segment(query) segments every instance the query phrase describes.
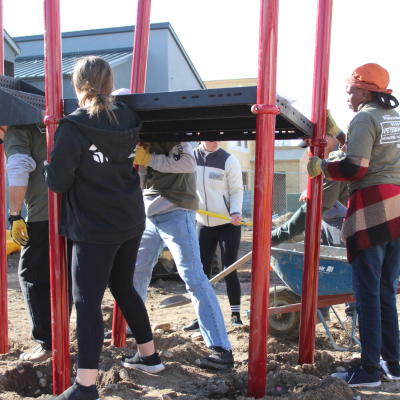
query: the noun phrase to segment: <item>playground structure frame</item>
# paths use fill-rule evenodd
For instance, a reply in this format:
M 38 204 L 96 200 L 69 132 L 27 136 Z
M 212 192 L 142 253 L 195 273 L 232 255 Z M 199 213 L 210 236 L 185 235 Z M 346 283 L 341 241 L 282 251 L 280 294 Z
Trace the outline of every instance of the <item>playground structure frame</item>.
M 141 140 L 188 140 L 188 130 L 195 136 L 191 140 L 223 140 L 236 140 L 243 137 L 254 140 L 256 131 L 256 173 L 254 193 L 253 267 L 252 271 L 248 387 L 247 396 L 258 398 L 265 396 L 266 384 L 269 293 L 269 264 L 264 261 L 270 259 L 274 155 L 274 140 L 282 132 L 290 138 L 304 137 L 313 138 L 309 153 L 322 158 L 325 139 L 332 11 L 332 0 L 318 0 L 318 6 L 312 111 L 312 121 L 302 120 L 280 128 L 279 124 L 290 105 L 276 95 L 276 82 L 279 0 L 260 0 L 260 15 L 258 77 L 257 88 L 240 88 L 241 93 L 247 93 L 253 99 L 245 104 L 254 103 L 252 110 L 256 117 L 245 111 L 240 121 L 248 123 L 235 130 L 233 121 L 229 126 L 221 122 L 230 111 L 211 103 L 222 99 L 229 89 L 215 90 L 208 99 L 210 115 L 215 118 L 215 128 L 210 130 L 200 119 L 202 112 L 196 103 L 196 96 L 186 102 L 192 102 L 186 111 L 182 103 L 183 98 L 176 98 L 175 116 L 170 118 L 170 134 L 166 135 L 157 123 L 165 124 L 160 108 L 142 110 L 143 117 L 147 112 L 147 129 L 145 124 Z M 59 196 L 49 191 L 50 260 L 51 280 L 54 394 L 60 394 L 70 386 L 69 334 L 65 240 L 57 234 L 60 211 Z M 299 351 L 299 363 L 313 363 L 314 357 L 318 278 L 319 238 L 322 209 L 322 176 L 312 179 L 308 178 L 307 218 L 306 226 L 303 288 Z M 73 101 L 66 100 L 63 108 L 61 61 L 60 0 L 44 0 L 45 23 L 46 111 L 44 121 L 47 126 L 48 157 L 51 150 L 57 122 L 67 110 L 73 111 Z M 171 102 L 176 93 L 143 94 L 146 74 L 151 0 L 139 0 L 135 31 L 131 86 L 131 93 L 137 93 L 137 103 L 150 96 L 161 104 L 160 99 Z M 7 272 L 6 247 L 6 221 L 5 196 L 0 196 L 0 240 L 2 248 L 0 263 L 0 353 L 8 352 L 7 294 L 6 276 Z M 114 342 L 115 346 L 125 346 L 126 323 L 117 307 L 113 322 Z M 0 0 L 0 75 L 4 74 L 2 0 Z M 0 189 L 5 193 L 4 150 L 0 148 Z M 177 117 L 191 112 L 197 118 L 177 120 Z M 181 128 L 176 136 L 171 136 L 177 126 Z M 159 115 L 161 119 L 155 122 L 153 115 Z M 133 102 L 132 98 L 128 95 L 124 101 Z M 234 96 L 229 96 L 228 103 L 232 104 Z M 12 95 L 12 91 L 22 89 L 10 89 L 5 92 Z

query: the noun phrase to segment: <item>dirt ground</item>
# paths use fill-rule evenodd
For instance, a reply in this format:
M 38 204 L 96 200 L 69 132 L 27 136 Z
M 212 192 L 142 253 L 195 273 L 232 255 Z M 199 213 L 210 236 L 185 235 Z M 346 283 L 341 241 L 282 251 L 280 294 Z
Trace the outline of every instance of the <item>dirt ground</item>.
M 132 355 L 136 350 L 135 339 L 128 339 L 126 348 L 116 348 L 105 340 L 99 367 L 98 387 L 102 399 L 116 400 L 177 398 L 184 399 L 246 399 L 248 355 L 249 322 L 246 318 L 246 312 L 250 307 L 251 260 L 238 270 L 242 289 L 242 313 L 243 327 L 230 327 L 230 311 L 224 283 L 219 281 L 214 287 L 220 301 L 235 359 L 234 369 L 224 372 L 202 370 L 197 366 L 198 360 L 210 353 L 203 341 L 183 331 L 182 327 L 196 317 L 191 304 L 175 308 L 159 309 L 160 302 L 172 295 L 185 293 L 184 284 L 178 279 L 158 280 L 151 284 L 146 304 L 152 325 L 170 322 L 171 328 L 165 332 L 154 332 L 156 346 L 166 367 L 165 371 L 156 376 L 137 370 L 129 370 L 122 367 L 120 361 L 122 355 Z M 322 326 L 318 324 L 316 328 L 315 364 L 298 366 L 298 342 L 269 337 L 268 344 L 267 396 L 262 399 L 308 399 L 312 400 L 349 399 L 391 400 L 400 398 L 400 384 L 389 382 L 383 375 L 381 387 L 357 390 L 350 389 L 346 383 L 330 377 L 331 373 L 359 362 L 359 347 L 343 352 L 334 351 Z M 8 256 L 8 287 L 9 353 L 0 357 L 0 400 L 19 400 L 23 397 L 46 399 L 52 394 L 52 360 L 36 364 L 18 362 L 20 353 L 33 348 L 36 344 L 29 338 L 30 327 L 26 308 L 18 282 L 17 269 L 19 253 Z M 70 327 L 71 377 L 75 379 L 77 365 L 76 314 L 73 310 Z M 103 303 L 105 329 L 111 329 L 113 298 L 107 290 Z M 240 257 L 251 251 L 252 230 L 243 230 Z M 343 346 L 346 342 L 345 335 L 336 322 L 328 322 L 334 337 Z M 340 316 L 344 318 L 344 305 L 336 307 Z

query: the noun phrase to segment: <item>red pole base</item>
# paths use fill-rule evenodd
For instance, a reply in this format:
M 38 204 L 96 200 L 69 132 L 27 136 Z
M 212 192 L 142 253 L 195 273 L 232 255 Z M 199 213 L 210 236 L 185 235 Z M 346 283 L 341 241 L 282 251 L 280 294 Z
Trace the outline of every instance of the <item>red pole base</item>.
M 116 347 L 126 347 L 126 335 L 127 323 L 119 307 L 118 306 L 116 301 L 114 301 L 113 323 L 112 326 L 112 335 L 111 344 Z

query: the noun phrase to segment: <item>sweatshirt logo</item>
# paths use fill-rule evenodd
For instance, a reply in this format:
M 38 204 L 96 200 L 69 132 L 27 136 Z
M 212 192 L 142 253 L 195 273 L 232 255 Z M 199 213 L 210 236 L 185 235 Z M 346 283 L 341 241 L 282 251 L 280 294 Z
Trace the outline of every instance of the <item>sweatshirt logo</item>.
M 100 163 L 108 162 L 108 158 L 103 155 L 104 154 L 100 152 L 95 145 L 92 145 L 89 149 L 90 151 L 94 151 L 93 156 L 94 161 Z
M 209 176 L 210 179 L 222 181 L 224 176 L 222 173 L 218 173 L 210 171 Z
M 175 161 L 179 161 L 181 157 L 181 156 L 183 153 L 183 149 L 181 145 L 180 144 L 176 146 L 174 147 L 176 147 L 173 153 L 173 157 Z

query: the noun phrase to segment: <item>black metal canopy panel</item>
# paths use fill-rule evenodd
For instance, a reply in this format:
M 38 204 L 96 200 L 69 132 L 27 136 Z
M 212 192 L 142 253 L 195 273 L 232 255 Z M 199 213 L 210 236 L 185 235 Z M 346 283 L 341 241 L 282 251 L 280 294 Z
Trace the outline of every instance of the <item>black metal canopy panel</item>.
M 256 104 L 257 87 L 236 87 L 234 88 L 206 89 L 198 90 L 139 94 L 117 96 L 116 100 L 126 104 L 139 115 L 143 123 L 140 136 L 140 140 L 148 142 L 161 141 L 238 140 L 254 140 L 256 136 L 256 117 L 251 111 L 251 106 Z M 8 77 L 0 76 L 0 125 L 11 125 L 35 123 L 42 122 L 45 105 L 43 92 L 20 80 Z M 292 139 L 308 137 L 313 137 L 313 124 L 282 97 L 277 95 L 276 103 L 281 109 L 281 114 L 276 116 L 276 127 L 275 140 Z M 64 99 L 64 114 L 68 115 L 77 109 L 77 99 Z
M 21 80 L 5 76 L 0 75 L 0 125 L 24 125 L 43 122 L 45 106 L 45 95 L 43 91 Z

